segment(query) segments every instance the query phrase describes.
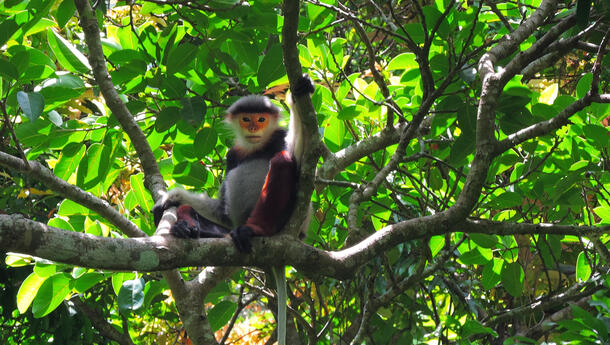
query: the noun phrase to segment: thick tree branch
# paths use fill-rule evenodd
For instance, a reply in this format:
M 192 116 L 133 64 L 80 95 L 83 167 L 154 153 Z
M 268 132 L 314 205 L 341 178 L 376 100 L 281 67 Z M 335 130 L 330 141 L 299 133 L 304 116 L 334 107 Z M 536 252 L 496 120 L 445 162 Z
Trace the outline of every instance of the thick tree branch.
M 547 0 L 542 2 L 538 9 L 512 32 L 504 37 L 499 44 L 494 47 L 480 59 L 479 70 L 481 80 L 485 80 L 488 74 L 494 73 L 493 66 L 502 59 L 514 53 L 518 49 L 520 44 L 526 39 L 543 23 L 545 19 L 552 14 L 558 1 L 556 0 Z
M 289 222 L 285 228 L 291 233 L 296 233 L 304 222 L 308 213 L 311 198 L 314 188 L 315 170 L 323 147 L 318 131 L 316 115 L 310 95 L 304 95 L 297 97 L 293 97 L 294 105 L 298 110 L 303 125 L 302 134 L 304 150 L 300 170 L 299 185 L 295 210 L 306 210 L 302 212 L 294 212 Z M 300 0 L 285 0 L 283 4 L 284 24 L 282 28 L 282 40 L 283 58 L 292 94 L 295 95 L 295 87 L 303 74 L 297 47 L 298 39 L 297 35 Z
M 19 215 L 0 215 L 0 250 L 21 253 L 77 266 L 112 270 L 135 271 L 157 271 L 190 266 L 257 266 L 290 265 L 312 278 L 322 275 L 343 279 L 351 277 L 359 267 L 371 259 L 402 242 L 456 231 L 502 235 L 517 234 L 561 234 L 581 236 L 597 236 L 610 232 L 610 225 L 602 227 L 531 224 L 499 223 L 481 220 L 447 224 L 441 214 L 414 219 L 385 227 L 353 247 L 335 252 L 327 252 L 307 245 L 289 236 L 280 235 L 269 238 L 254 238 L 253 243 L 253 253 L 249 255 L 238 253 L 229 238 L 192 240 L 176 239 L 170 236 L 153 236 L 145 238 L 108 238 L 58 229 L 26 219 Z
M 115 89 L 107 69 L 102 48 L 99 29 L 96 17 L 94 12 L 90 5 L 88 0 L 74 0 L 80 16 L 80 24 L 82 28 L 89 51 L 88 59 L 91 66 L 93 74 L 107 105 L 115 116 L 130 139 L 140 159 L 145 175 L 145 182 L 146 186 L 156 201 L 160 196 L 160 192 L 165 190 L 165 184 L 158 168 L 156 160 L 144 134 L 125 104 L 123 103 Z
M 539 58 L 549 46 L 557 40 L 559 36 L 568 30 L 576 24 L 576 15 L 571 15 L 564 19 L 559 23 L 551 28 L 543 37 L 538 40 L 529 48 L 525 51 L 519 52 L 505 67 L 501 74 L 502 85 L 504 85 L 530 63 L 535 59 Z
M 120 98 L 115 89 L 107 69 L 100 38 L 100 32 L 95 14 L 88 0 L 74 0 L 80 16 L 80 22 L 89 51 L 88 57 L 95 78 L 107 104 L 129 137 L 139 157 L 145 176 L 145 184 L 155 200 L 159 199 L 165 190 L 165 184 L 152 151 L 144 134 L 130 112 Z M 216 344 L 215 340 L 208 321 L 203 312 L 202 305 L 191 303 L 193 299 L 203 300 L 204 296 L 193 296 L 186 287 L 178 271 L 164 272 L 164 277 L 172 289 L 176 289 L 175 300 L 182 320 L 187 328 L 190 337 L 194 344 Z M 157 259 L 149 250 L 135 255 L 131 258 L 146 266 L 153 264 Z M 98 254 L 111 262 L 115 258 L 107 256 L 108 252 Z M 66 254 L 70 255 L 71 247 L 64 247 Z M 171 211 L 165 214 L 174 215 Z

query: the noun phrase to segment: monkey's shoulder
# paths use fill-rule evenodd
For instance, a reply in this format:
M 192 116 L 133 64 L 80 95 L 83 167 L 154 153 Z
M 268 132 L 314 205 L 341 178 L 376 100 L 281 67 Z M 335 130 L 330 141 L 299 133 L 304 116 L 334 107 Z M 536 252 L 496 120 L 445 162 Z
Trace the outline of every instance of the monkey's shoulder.
M 286 138 L 287 132 L 284 128 L 279 128 L 271 135 L 269 142 L 260 149 L 256 151 L 246 154 L 243 151 L 236 147 L 231 148 L 227 154 L 226 161 L 227 159 L 227 172 L 247 161 L 263 159 L 270 160 L 279 152 L 286 150 Z

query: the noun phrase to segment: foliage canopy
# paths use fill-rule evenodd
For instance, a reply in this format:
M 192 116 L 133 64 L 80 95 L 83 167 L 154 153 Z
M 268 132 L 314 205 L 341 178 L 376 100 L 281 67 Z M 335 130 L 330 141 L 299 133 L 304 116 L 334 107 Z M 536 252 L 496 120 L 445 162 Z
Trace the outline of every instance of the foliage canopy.
M 8 0 L 0 4 L 0 249 L 7 255 L 0 273 L 0 344 L 76 344 L 271 343 L 274 338 L 274 292 L 261 267 L 289 264 L 289 344 L 506 344 L 565 343 L 600 344 L 609 342 L 610 186 L 610 56 L 610 6 L 607 1 L 437 1 L 234 0 L 184 1 L 178 0 L 108 1 Z M 289 228 L 304 219 L 308 202 L 313 204 L 312 222 L 302 243 L 291 235 L 256 241 L 253 256 L 238 255 L 227 240 L 174 240 L 156 232 L 150 210 L 165 187 L 181 187 L 216 195 L 223 178 L 224 157 L 233 140 L 223 120 L 225 109 L 245 94 L 267 94 L 282 108 L 290 81 L 307 72 L 318 85 L 311 99 L 296 100 L 304 111 L 308 146 L 300 182 L 300 203 Z

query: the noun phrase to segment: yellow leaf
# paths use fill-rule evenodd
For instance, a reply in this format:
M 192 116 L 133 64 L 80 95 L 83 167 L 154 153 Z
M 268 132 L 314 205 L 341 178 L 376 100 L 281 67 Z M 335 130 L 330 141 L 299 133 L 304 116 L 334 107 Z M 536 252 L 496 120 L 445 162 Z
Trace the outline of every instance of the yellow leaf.
M 546 103 L 544 104 L 552 105 L 557 97 L 558 95 L 558 84 L 554 83 L 545 88 L 542 92 L 540 96 L 538 101 L 541 103 Z

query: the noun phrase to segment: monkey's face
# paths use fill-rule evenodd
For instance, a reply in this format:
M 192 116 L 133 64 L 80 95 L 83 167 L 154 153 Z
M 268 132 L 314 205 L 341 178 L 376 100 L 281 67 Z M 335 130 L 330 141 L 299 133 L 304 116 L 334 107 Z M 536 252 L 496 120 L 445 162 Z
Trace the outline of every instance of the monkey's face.
M 259 143 L 267 139 L 269 134 L 276 128 L 277 118 L 267 113 L 246 114 L 242 113 L 234 116 L 238 122 L 241 133 L 245 140 L 250 143 L 253 144 Z

